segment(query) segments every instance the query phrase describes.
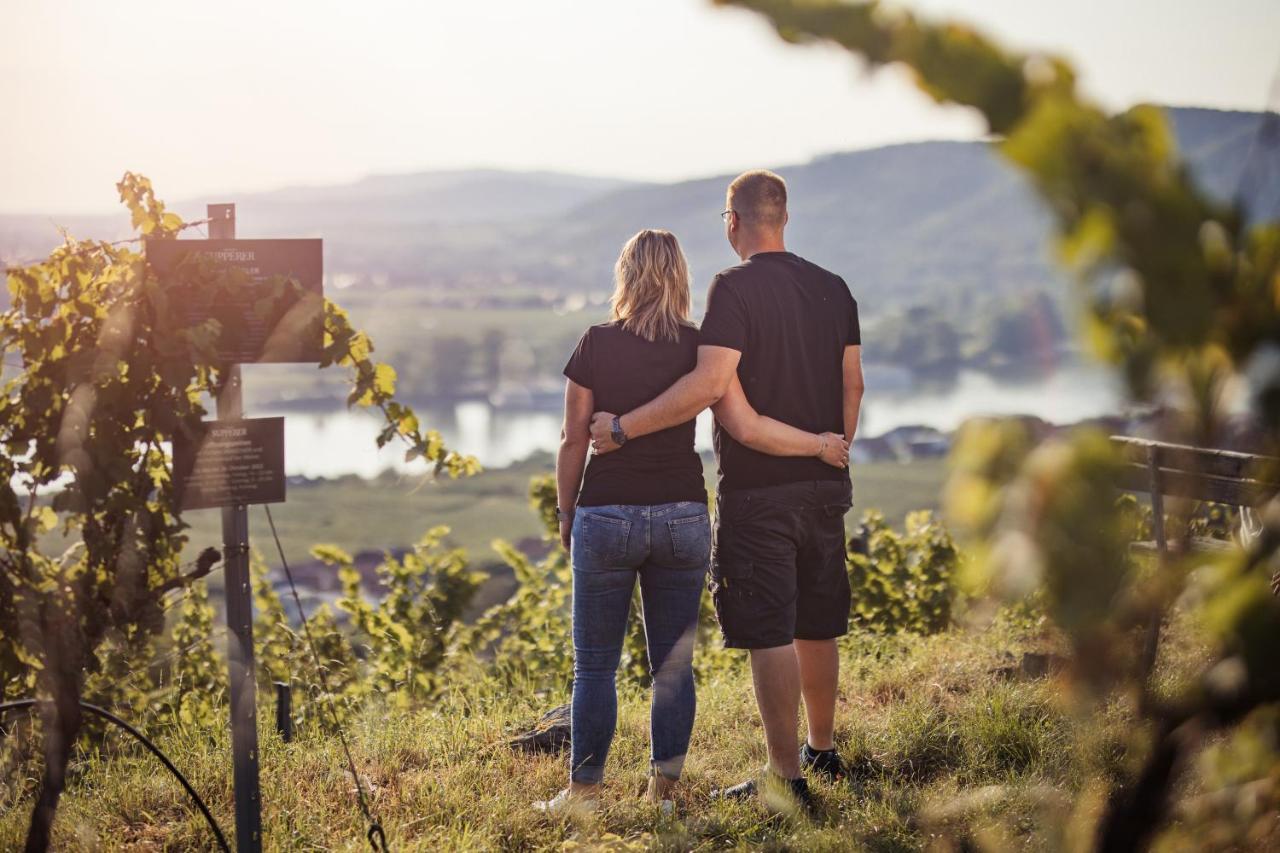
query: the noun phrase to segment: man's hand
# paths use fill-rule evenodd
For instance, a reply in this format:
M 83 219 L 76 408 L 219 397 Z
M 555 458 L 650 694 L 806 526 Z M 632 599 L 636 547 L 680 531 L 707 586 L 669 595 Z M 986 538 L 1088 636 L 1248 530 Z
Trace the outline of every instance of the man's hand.
M 593 415 L 590 426 L 593 452 L 600 455 L 619 449 L 620 445 L 614 442 L 612 436 L 612 422 L 615 416 L 613 413 L 603 412 L 598 412 Z
M 821 448 L 817 456 L 825 463 L 837 468 L 843 469 L 848 466 L 849 456 L 849 447 L 842 435 L 830 432 L 821 434 Z

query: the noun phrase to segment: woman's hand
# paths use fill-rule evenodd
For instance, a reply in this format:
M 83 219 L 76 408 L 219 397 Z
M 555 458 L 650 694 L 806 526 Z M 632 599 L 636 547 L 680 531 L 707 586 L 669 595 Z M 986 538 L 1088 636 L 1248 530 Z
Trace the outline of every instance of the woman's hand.
M 590 430 L 592 442 L 592 449 L 595 455 L 602 455 L 619 449 L 620 445 L 614 442 L 612 436 L 612 423 L 615 417 L 614 413 L 604 412 L 597 412 L 591 417 Z
M 819 435 L 820 443 L 819 451 L 815 455 L 827 464 L 837 468 L 843 469 L 848 467 L 849 455 L 849 448 L 842 435 L 828 432 Z
M 561 543 L 566 552 L 571 552 L 571 535 L 573 523 L 573 513 L 571 509 L 568 511 L 562 511 L 559 521 L 559 530 Z

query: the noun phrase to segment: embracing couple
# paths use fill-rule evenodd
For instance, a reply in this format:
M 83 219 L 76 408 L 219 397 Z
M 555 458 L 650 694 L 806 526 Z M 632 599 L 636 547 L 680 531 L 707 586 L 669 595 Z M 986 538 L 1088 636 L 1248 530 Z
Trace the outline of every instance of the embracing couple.
M 616 679 L 635 582 L 639 580 L 648 655 L 652 672 L 650 799 L 669 810 L 691 740 L 696 704 L 692 663 L 701 594 L 708 566 L 714 604 L 726 647 L 749 650 L 756 699 L 767 741 L 768 767 L 717 796 L 742 800 L 777 791 L 805 810 L 811 805 L 805 770 L 834 781 L 843 771 L 832 737 L 839 665 L 836 638 L 847 632 L 851 596 L 846 572 L 844 516 L 852 503 L 847 461 L 863 391 L 857 306 L 843 279 L 785 250 L 783 235 L 787 219 L 785 183 L 769 171 L 751 171 L 731 182 L 723 215 L 728 242 L 743 262 L 715 276 L 700 329 L 690 321 L 690 277 L 680 245 L 669 231 L 643 230 L 628 241 L 617 260 L 611 322 L 588 328 L 568 363 L 564 431 L 557 463 L 560 533 L 572 559 L 574 668 L 570 785 L 538 808 L 551 811 L 595 805 L 616 723 Z M 714 537 L 711 530 L 701 461 L 694 449 L 695 416 L 709 406 L 715 415 L 715 448 L 719 466 Z M 809 730 L 805 744 L 798 744 L 797 720 L 802 696 Z

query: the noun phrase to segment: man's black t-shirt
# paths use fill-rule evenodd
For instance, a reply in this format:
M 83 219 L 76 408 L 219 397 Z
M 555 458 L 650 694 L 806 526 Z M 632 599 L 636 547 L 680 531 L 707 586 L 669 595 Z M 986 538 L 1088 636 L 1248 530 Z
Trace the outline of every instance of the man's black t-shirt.
M 857 305 L 842 278 L 789 252 L 764 252 L 718 274 L 710 286 L 706 313 L 700 333 L 700 344 L 732 348 L 742 353 L 737 372 L 748 400 L 758 413 L 807 431 L 843 433 L 843 355 L 846 346 L 861 344 Z M 848 471 L 831 467 L 814 457 L 776 457 L 757 452 L 738 443 L 716 423 L 715 440 L 722 490 L 753 488 L 810 480 L 848 480 Z
M 564 370 L 564 375 L 579 385 L 592 390 L 595 410 L 623 414 L 654 399 L 697 365 L 698 329 L 682 326 L 678 342 L 649 341 L 623 329 L 618 321 L 591 327 L 584 333 Z M 702 462 L 694 449 L 695 422 L 691 420 L 664 430 L 632 439 L 621 448 L 605 455 L 590 456 L 578 500 L 579 506 L 628 505 L 648 505 L 687 501 L 706 502 Z

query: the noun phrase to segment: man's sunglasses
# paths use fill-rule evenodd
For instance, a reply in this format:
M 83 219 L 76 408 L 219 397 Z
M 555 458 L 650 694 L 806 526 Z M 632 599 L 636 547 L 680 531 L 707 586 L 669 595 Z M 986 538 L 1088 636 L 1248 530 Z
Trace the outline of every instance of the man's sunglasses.
M 728 221 L 728 216 L 737 212 L 731 209 L 727 209 L 722 211 L 720 215 L 721 220 Z

